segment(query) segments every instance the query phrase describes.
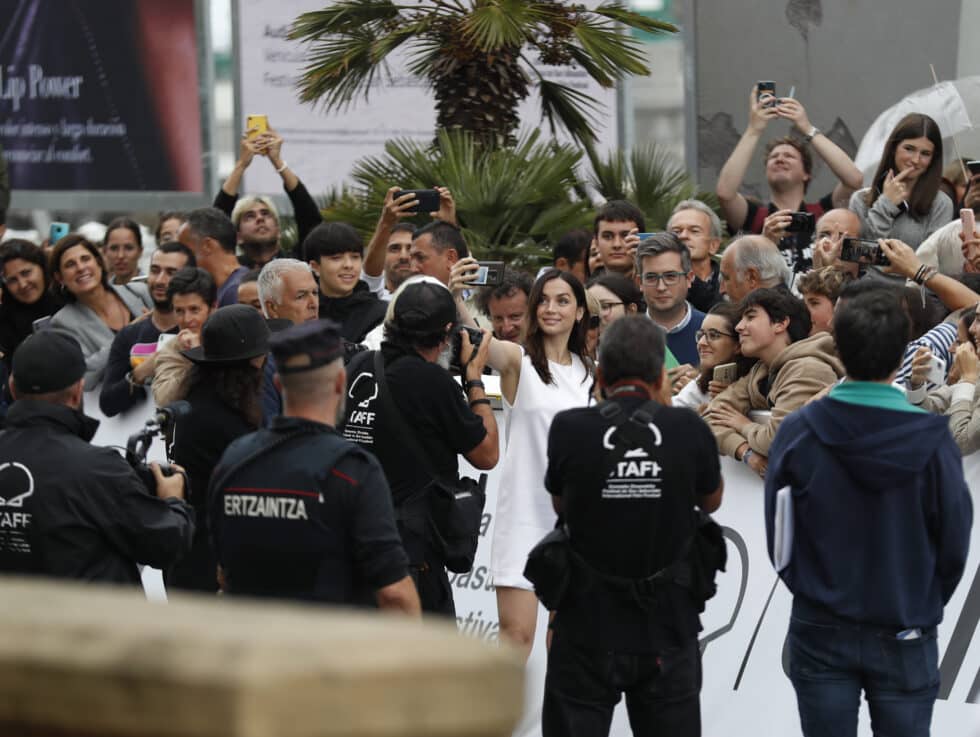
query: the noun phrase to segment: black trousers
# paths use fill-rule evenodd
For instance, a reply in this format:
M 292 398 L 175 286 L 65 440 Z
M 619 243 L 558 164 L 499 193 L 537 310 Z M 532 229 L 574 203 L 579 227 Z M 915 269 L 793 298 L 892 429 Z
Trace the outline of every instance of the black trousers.
M 614 708 L 624 693 L 630 723 L 634 737 L 701 737 L 699 694 L 701 685 L 701 663 L 699 646 L 696 638 L 678 648 L 654 654 L 593 651 L 564 635 L 560 628 L 555 632 L 548 656 L 542 723 L 543 737 L 608 737 Z

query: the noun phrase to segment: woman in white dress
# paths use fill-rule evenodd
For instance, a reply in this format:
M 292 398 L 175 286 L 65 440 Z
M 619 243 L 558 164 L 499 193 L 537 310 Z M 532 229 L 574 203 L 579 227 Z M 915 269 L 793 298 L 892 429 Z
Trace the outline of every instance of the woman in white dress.
M 585 355 L 586 295 L 583 285 L 572 274 L 551 268 L 536 280 L 528 300 L 528 324 L 524 349 L 516 343 L 491 339 L 488 364 L 499 372 L 507 426 L 492 545 L 491 566 L 497 597 L 501 637 L 521 648 L 526 656 L 531 652 L 538 613 L 538 602 L 531 584 L 522 574 L 530 549 L 555 526 L 556 516 L 544 484 L 547 461 L 547 439 L 552 419 L 561 410 L 588 405 L 593 366 Z M 475 263 L 460 262 L 453 274 L 475 273 Z M 473 324 L 460 295 L 457 300 L 462 322 Z M 451 285 L 456 293 L 466 281 L 454 279 Z

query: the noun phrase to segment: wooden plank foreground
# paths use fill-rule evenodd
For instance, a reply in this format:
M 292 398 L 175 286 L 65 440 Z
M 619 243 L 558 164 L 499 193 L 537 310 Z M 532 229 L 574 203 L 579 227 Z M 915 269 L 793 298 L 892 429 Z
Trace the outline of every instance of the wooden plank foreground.
M 451 625 L 410 623 L 391 616 L 299 605 L 272 604 L 216 597 L 172 596 L 169 604 L 147 603 L 140 591 L 0 577 L 0 737 L 441 737 L 504 737 L 510 734 L 522 711 L 524 665 L 513 652 L 459 636 Z

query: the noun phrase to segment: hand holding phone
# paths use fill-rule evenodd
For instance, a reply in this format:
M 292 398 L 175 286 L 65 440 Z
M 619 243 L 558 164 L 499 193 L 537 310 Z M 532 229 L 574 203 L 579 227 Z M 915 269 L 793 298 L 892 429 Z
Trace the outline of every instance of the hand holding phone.
M 946 380 L 946 364 L 945 360 L 937 356 L 932 356 L 929 365 L 929 371 L 926 378 L 929 383 L 940 386 L 945 384 Z
M 52 222 L 49 231 L 49 242 L 52 246 L 59 240 L 70 233 L 70 227 L 68 223 L 62 222 Z
M 477 286 L 498 286 L 503 283 L 504 269 L 504 262 L 500 261 L 477 261 L 478 267 L 475 278 L 469 282 L 470 285 Z
M 252 140 L 262 134 L 269 131 L 268 115 L 260 114 L 247 115 L 246 124 L 246 136 L 248 140 Z
M 718 365 L 714 367 L 712 375 L 713 381 L 728 384 L 733 383 L 737 378 L 737 364 L 733 362 Z
M 423 189 L 419 190 L 400 190 L 394 193 L 392 199 L 396 200 L 401 196 L 410 194 L 415 196 L 415 198 L 418 202 L 417 206 L 407 211 L 414 214 L 419 213 L 426 213 L 437 212 L 440 208 L 440 196 L 438 191 L 434 189 Z
M 757 100 L 763 107 L 770 108 L 774 108 L 778 103 L 776 96 L 776 85 L 774 81 L 757 81 L 756 88 Z

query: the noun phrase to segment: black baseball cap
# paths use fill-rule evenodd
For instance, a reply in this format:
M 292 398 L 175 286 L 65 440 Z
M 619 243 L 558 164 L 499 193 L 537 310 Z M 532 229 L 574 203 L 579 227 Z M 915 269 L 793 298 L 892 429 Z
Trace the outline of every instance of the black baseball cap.
M 86 369 L 85 359 L 79 343 L 72 337 L 58 331 L 46 330 L 28 336 L 15 350 L 12 361 L 14 383 L 18 392 L 29 394 L 43 394 L 64 389 L 72 385 L 84 376 Z
M 344 341 L 338 324 L 329 320 L 322 319 L 304 322 L 273 334 L 270 340 L 270 348 L 276 363 L 277 372 L 282 375 L 309 371 L 331 363 L 344 355 L 345 349 Z M 300 356 L 307 356 L 308 362 L 288 364 L 290 360 Z
M 200 346 L 182 351 L 183 355 L 195 363 L 209 365 L 231 365 L 244 362 L 259 356 L 266 355 L 269 351 L 270 330 L 265 319 L 258 310 L 248 305 L 235 304 L 219 308 L 209 316 L 202 329 Z
M 444 330 L 447 324 L 456 323 L 457 313 L 455 302 L 451 293 L 444 285 L 430 281 L 418 281 L 413 283 L 406 283 L 395 297 L 392 320 L 398 328 L 418 334 L 432 334 Z

